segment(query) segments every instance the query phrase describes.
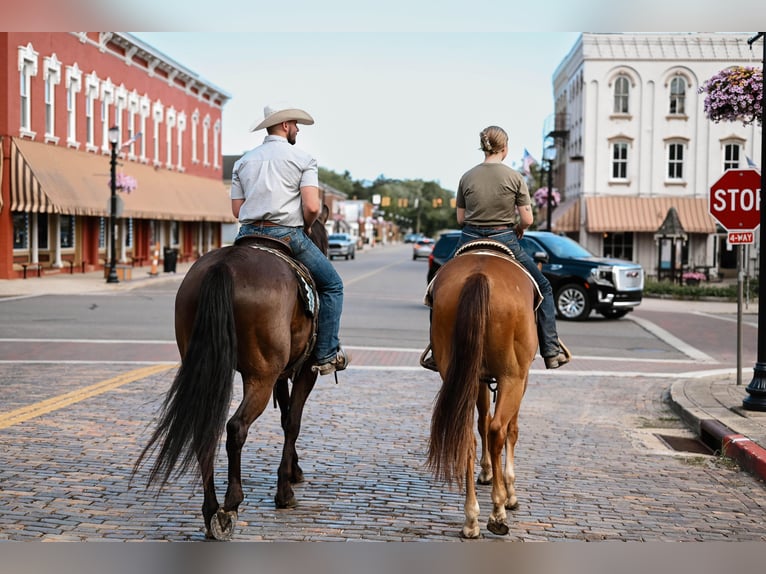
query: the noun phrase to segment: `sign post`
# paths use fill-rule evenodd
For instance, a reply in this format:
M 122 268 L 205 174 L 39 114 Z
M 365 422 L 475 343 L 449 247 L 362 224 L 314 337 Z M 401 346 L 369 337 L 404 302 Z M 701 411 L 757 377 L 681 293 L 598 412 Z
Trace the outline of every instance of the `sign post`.
M 743 245 L 754 243 L 755 230 L 760 226 L 761 211 L 762 179 L 760 173 L 754 169 L 741 170 L 731 169 L 726 171 L 720 179 L 714 183 L 710 190 L 709 201 L 709 212 L 728 232 L 727 242 L 737 247 L 737 386 L 742 384 L 742 334 L 743 262 Z M 766 400 L 762 407 L 756 410 L 766 410 Z

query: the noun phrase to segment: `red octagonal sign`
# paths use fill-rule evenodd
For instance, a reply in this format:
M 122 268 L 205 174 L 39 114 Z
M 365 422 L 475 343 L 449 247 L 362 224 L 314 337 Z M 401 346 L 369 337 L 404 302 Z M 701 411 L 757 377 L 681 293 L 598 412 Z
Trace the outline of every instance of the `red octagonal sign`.
M 760 213 L 761 177 L 758 171 L 754 169 L 730 169 L 711 187 L 709 198 L 709 213 L 728 231 L 754 230 L 760 225 Z

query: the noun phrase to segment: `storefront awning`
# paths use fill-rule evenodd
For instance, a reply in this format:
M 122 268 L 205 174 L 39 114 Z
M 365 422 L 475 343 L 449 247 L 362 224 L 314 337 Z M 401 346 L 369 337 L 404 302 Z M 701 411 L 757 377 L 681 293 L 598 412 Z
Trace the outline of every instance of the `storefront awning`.
M 108 155 L 89 153 L 12 137 L 10 162 L 11 211 L 53 213 L 72 215 L 108 216 L 110 192 L 110 159 Z M 165 220 L 234 222 L 228 191 L 222 181 L 180 173 L 135 162 L 118 159 L 118 170 L 136 179 L 138 187 L 130 193 L 117 192 L 125 204 L 121 217 Z
M 683 229 L 688 233 L 715 233 L 716 229 L 715 223 L 708 211 L 708 201 L 703 198 L 675 197 L 654 197 L 650 198 L 634 197 L 590 197 L 586 198 L 586 228 L 589 233 L 614 232 L 640 232 L 655 233 L 662 224 L 670 208 L 675 207 Z
M 578 196 L 571 199 L 568 199 L 561 203 L 552 213 L 552 230 L 556 233 L 567 233 L 580 231 L 580 204 L 581 198 Z
M 0 135 L 0 211 L 1 213 L 4 204 L 2 196 L 2 190 L 3 168 L 4 151 L 3 146 L 3 139 Z

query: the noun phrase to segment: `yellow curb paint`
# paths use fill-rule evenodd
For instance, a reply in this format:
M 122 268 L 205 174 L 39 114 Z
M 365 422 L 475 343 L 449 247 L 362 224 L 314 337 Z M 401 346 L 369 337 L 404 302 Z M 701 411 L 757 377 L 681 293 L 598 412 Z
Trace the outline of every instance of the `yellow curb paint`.
M 86 399 L 106 392 L 148 376 L 160 373 L 176 367 L 176 365 L 161 364 L 134 370 L 104 381 L 42 401 L 5 413 L 0 414 L 0 429 L 2 429 L 63 408 Z

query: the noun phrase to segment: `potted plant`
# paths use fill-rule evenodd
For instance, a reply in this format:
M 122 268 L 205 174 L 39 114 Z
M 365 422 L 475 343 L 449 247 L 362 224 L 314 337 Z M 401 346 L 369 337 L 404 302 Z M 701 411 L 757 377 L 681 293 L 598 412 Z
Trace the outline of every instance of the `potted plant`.
M 746 126 L 753 123 L 762 124 L 762 108 L 763 74 L 762 69 L 743 66 L 734 66 L 722 70 L 703 83 L 699 89 L 699 93 L 705 93 L 704 106 L 704 112 L 709 119 L 716 123 L 723 121 L 741 122 Z
M 532 198 L 536 206 L 539 208 L 547 207 L 548 203 L 548 187 L 541 187 L 535 191 Z M 551 200 L 551 207 L 554 208 L 558 206 L 561 200 L 559 192 L 557 190 L 553 189 L 550 200 Z
M 682 278 L 685 284 L 690 286 L 694 286 L 699 285 L 700 282 L 706 280 L 706 277 L 704 273 L 695 271 L 687 271 L 682 274 Z

